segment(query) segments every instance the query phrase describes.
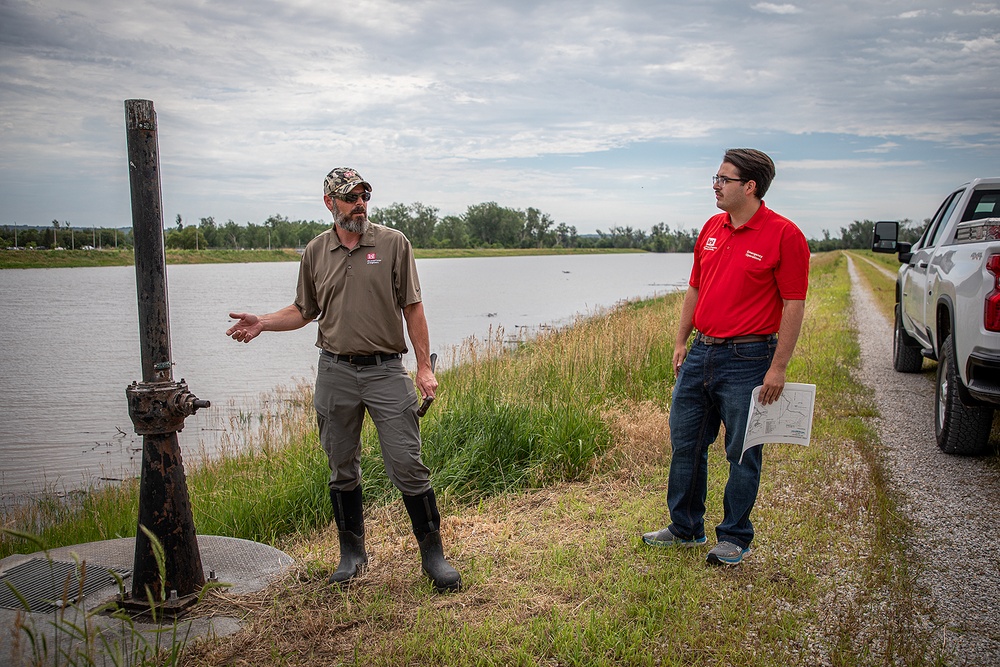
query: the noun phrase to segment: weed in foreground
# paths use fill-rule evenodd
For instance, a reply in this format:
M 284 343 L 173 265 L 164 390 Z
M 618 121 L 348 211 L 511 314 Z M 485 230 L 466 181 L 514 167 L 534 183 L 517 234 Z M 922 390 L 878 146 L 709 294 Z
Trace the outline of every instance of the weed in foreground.
M 141 622 L 120 607 L 118 601 L 125 598 L 124 579 L 116 572 L 110 572 L 118 586 L 118 598 L 87 609 L 85 590 L 88 575 L 86 562 L 74 559 L 75 571 L 64 578 L 59 599 L 46 601 L 46 606 L 55 605 L 48 620 L 41 621 L 38 614 L 32 614 L 30 601 L 8 582 L 3 582 L 20 601 L 23 611 L 19 612 L 15 620 L 11 658 L 33 667 L 109 667 L 170 666 L 179 665 L 190 636 L 191 624 L 167 618 L 163 612 L 166 599 L 166 586 L 160 586 L 161 592 L 157 599 L 147 586 L 148 622 Z M 162 545 L 153 534 L 143 527 L 151 543 L 161 582 L 166 580 L 165 559 Z M 16 537 L 32 544 L 44 554 L 54 581 L 57 576 L 52 558 L 37 537 L 19 532 Z M 200 597 L 219 586 L 210 582 L 201 590 Z

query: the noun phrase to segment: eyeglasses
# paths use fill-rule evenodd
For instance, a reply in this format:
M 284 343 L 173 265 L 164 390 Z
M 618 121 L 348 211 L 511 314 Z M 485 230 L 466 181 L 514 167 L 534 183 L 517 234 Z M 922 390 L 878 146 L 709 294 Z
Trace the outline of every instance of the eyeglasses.
M 366 191 L 366 192 L 359 193 L 335 194 L 330 196 L 340 199 L 348 203 L 356 203 L 360 196 L 363 202 L 368 202 L 371 198 L 371 193 Z
M 747 182 L 748 179 L 740 178 L 733 178 L 724 176 L 714 175 L 712 179 L 713 186 L 716 185 L 723 187 L 729 182 L 733 181 L 736 182 Z

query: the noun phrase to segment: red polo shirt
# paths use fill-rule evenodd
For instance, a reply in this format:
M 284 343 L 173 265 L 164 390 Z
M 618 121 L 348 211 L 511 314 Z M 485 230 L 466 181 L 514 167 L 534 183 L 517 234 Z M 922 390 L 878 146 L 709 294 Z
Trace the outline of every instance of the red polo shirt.
M 694 327 L 707 336 L 726 338 L 744 335 L 776 333 L 779 329 L 784 300 L 805 300 L 807 291 L 810 252 L 804 236 L 794 223 L 767 208 L 762 200 L 758 210 L 750 220 L 739 228 L 733 228 L 729 213 L 721 213 L 709 219 L 699 234 L 689 285 L 698 289 L 698 299 L 694 315 Z

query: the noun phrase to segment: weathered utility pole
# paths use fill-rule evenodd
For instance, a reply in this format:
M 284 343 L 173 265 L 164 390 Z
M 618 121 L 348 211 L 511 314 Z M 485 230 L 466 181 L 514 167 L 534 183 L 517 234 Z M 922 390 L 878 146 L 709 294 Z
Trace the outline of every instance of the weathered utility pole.
M 137 434 L 143 436 L 143 450 L 131 604 L 140 606 L 148 602 L 147 590 L 152 593 L 155 605 L 165 598 L 176 609 L 183 608 L 185 597 L 192 603 L 205 582 L 177 435 L 183 427 L 185 418 L 211 403 L 195 398 L 183 380 L 173 381 L 165 265 L 156 119 L 152 102 L 147 100 L 125 100 L 126 125 L 133 225 L 142 373 L 142 383 L 134 383 L 126 389 L 130 415 Z M 163 546 L 166 579 L 162 582 L 152 543 L 143 530 L 145 526 Z M 172 600 L 175 591 L 180 602 Z

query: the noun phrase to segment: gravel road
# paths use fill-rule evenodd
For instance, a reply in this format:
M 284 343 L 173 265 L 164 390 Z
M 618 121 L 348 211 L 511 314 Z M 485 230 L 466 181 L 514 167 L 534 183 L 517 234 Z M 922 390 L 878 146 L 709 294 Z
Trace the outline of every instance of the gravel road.
M 892 325 L 879 310 L 848 257 L 852 282 L 853 316 L 861 347 L 860 379 L 872 392 L 881 416 L 875 423 L 887 453 L 892 480 L 905 499 L 904 510 L 915 520 L 916 532 L 910 543 L 916 561 L 921 564 L 931 602 L 935 636 L 945 648 L 953 665 L 1000 665 L 1000 526 L 996 514 L 1000 500 L 1000 460 L 997 455 L 981 457 L 957 457 L 944 454 L 936 445 L 934 433 L 934 382 L 924 374 L 902 374 L 892 369 Z M 933 362 L 925 361 L 925 370 L 934 367 Z

